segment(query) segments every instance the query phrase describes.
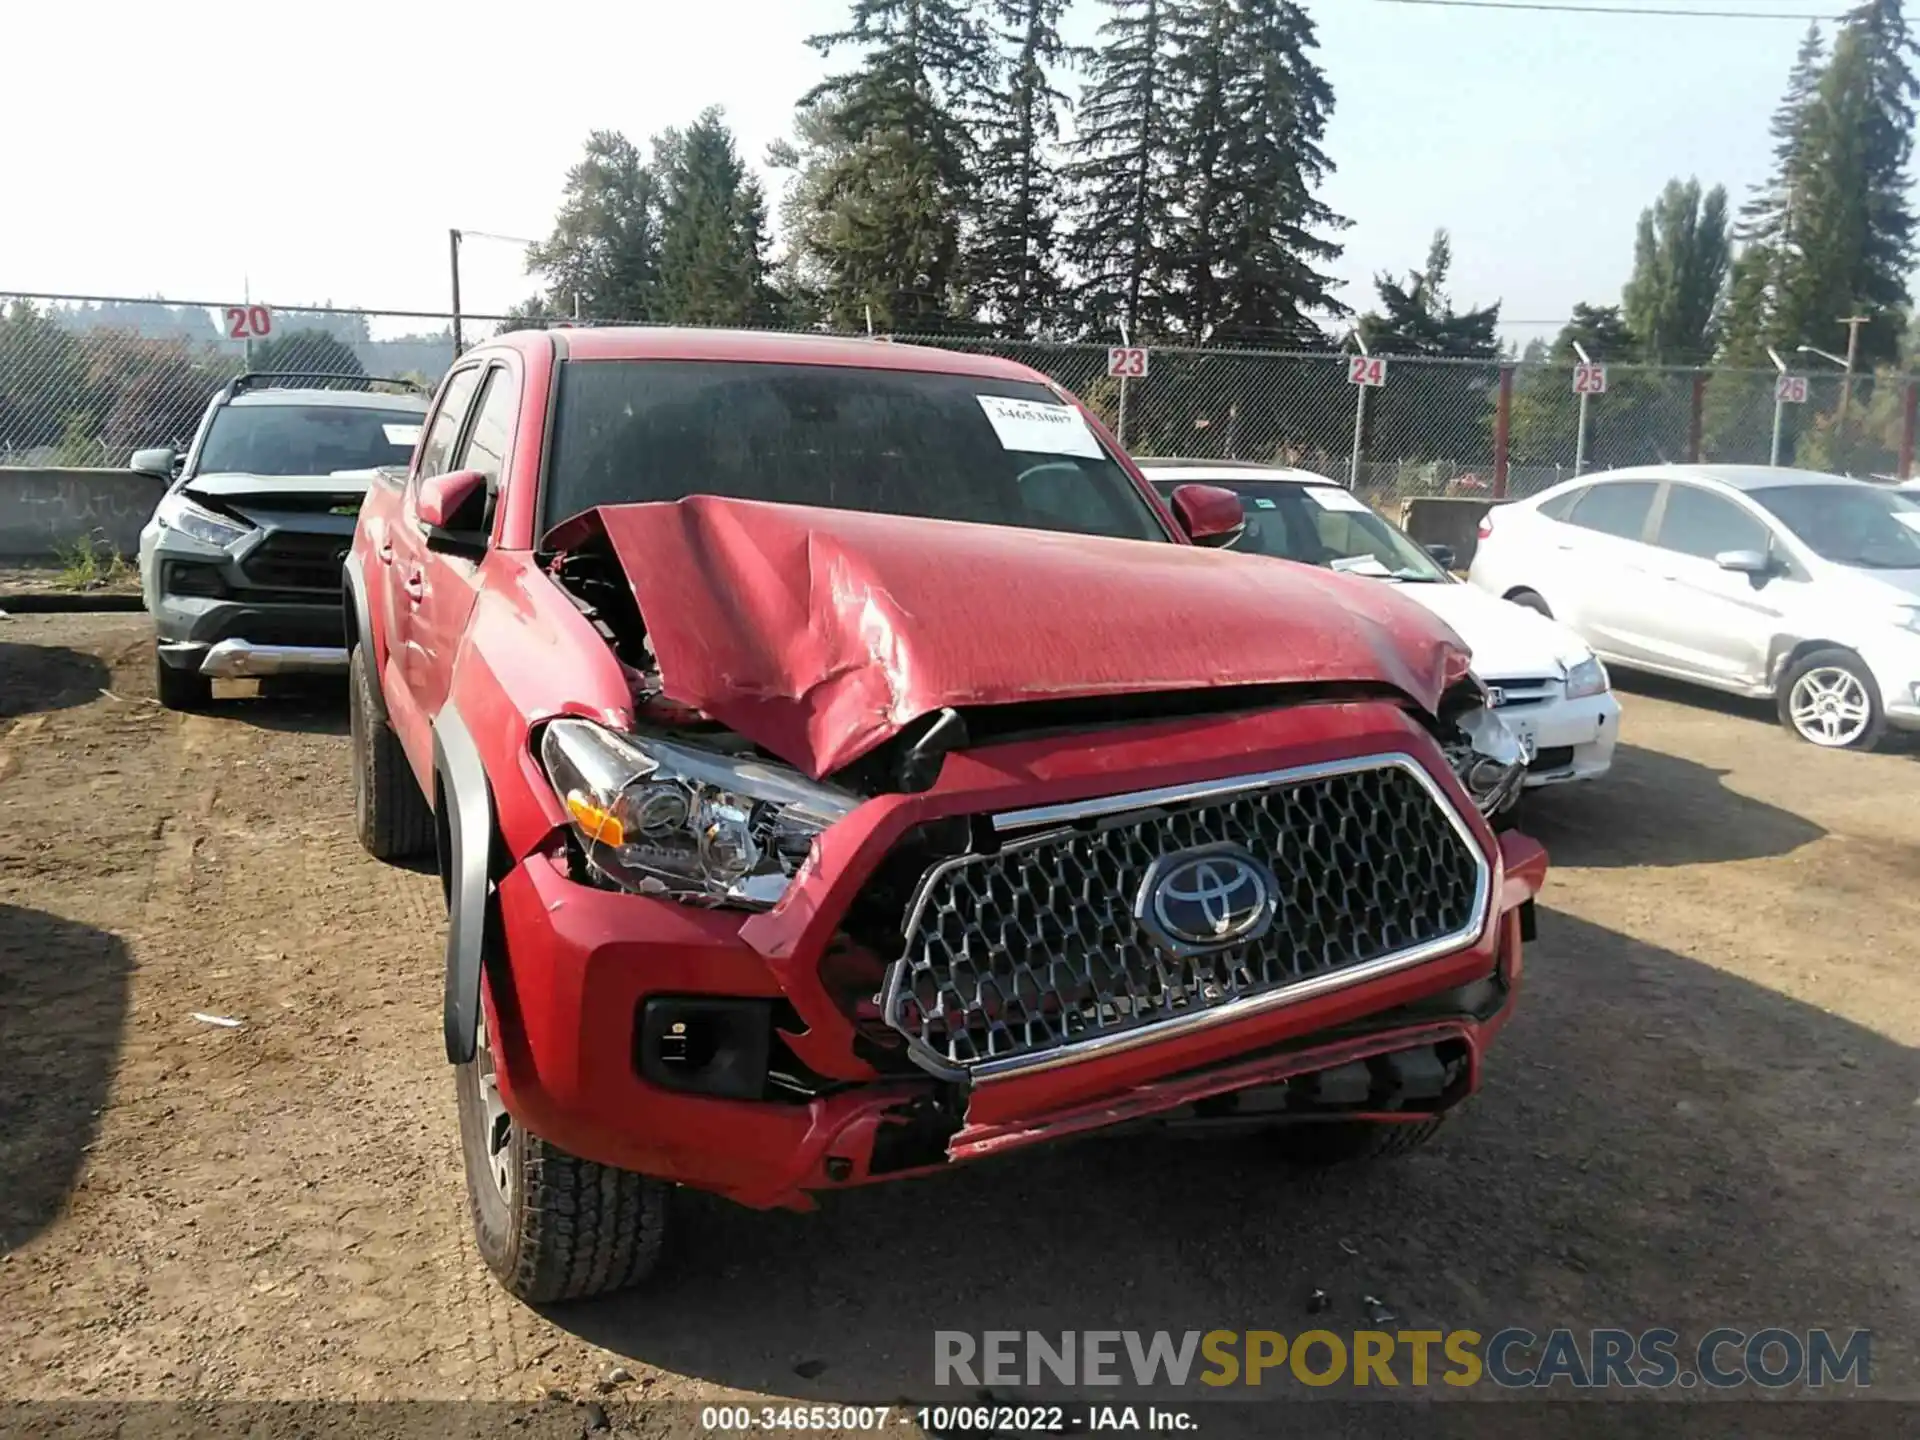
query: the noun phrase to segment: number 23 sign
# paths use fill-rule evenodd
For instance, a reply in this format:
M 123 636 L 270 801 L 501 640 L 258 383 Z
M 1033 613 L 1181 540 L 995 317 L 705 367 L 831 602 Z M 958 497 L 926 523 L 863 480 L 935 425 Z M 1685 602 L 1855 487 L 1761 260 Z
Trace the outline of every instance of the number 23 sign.
M 1361 355 L 1349 356 L 1348 377 L 1349 384 L 1365 387 L 1382 387 L 1386 382 L 1386 362 L 1384 358 Z
M 261 305 L 229 306 L 224 308 L 226 335 L 229 340 L 260 339 L 268 338 L 272 331 L 272 317 L 268 307 Z
M 1109 378 L 1145 379 L 1149 371 L 1148 349 L 1141 347 L 1112 347 L 1109 351 Z

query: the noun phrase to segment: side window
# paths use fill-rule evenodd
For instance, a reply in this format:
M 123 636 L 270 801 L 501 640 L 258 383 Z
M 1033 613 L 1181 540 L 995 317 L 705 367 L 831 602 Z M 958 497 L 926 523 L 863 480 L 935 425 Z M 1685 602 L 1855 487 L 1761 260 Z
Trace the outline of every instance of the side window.
M 443 399 L 421 448 L 416 475 L 422 479 L 451 470 L 451 457 L 481 375 L 477 367 L 455 373 L 446 384 Z
M 1656 543 L 1663 548 L 1708 559 L 1724 552 L 1736 550 L 1769 551 L 1772 537 L 1763 523 L 1724 498 L 1690 485 L 1672 484 L 1670 488 Z
M 1541 503 L 1536 507 L 1539 514 L 1558 521 L 1566 520 L 1571 509 L 1587 492 L 1588 487 L 1576 487 Z
M 479 471 L 486 477 L 489 496 L 497 495 L 518 411 L 518 387 L 505 368 L 496 366 L 489 371 L 466 442 L 458 458 L 449 468 Z
M 1643 533 L 1657 486 L 1654 482 L 1618 482 L 1593 485 L 1567 513 L 1566 520 L 1573 525 L 1630 540 L 1639 540 Z

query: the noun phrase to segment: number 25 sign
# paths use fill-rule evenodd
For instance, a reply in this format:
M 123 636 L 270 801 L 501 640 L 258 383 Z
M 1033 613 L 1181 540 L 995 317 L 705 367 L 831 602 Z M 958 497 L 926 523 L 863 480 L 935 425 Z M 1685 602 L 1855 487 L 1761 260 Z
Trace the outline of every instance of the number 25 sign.
M 1350 384 L 1366 387 L 1382 387 L 1386 382 L 1386 362 L 1385 358 L 1358 355 L 1349 357 L 1348 380 Z
M 272 333 L 272 318 L 269 308 L 263 305 L 227 306 L 223 311 L 228 340 L 267 339 Z
M 1601 364 L 1582 364 L 1574 366 L 1572 392 L 1576 395 L 1595 396 L 1607 394 L 1607 368 Z

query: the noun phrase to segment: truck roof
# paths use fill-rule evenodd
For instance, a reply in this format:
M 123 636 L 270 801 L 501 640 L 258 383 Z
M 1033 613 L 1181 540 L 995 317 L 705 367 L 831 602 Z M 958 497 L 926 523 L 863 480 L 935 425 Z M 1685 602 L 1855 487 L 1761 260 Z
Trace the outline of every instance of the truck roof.
M 867 338 L 684 327 L 581 327 L 515 332 L 489 343 L 527 344 L 549 336 L 560 359 L 585 361 L 640 360 L 727 361 L 918 371 L 1049 384 L 1048 377 L 1029 367 L 995 356 Z

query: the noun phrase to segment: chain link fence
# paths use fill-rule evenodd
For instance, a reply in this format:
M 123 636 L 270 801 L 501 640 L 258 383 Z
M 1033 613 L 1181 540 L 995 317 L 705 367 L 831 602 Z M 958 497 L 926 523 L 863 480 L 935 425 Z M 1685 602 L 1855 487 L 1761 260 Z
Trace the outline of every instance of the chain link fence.
M 1607 365 L 1603 391 L 1590 373 L 1579 396 L 1571 365 L 1384 358 L 1370 387 L 1354 384 L 1354 357 L 1332 353 L 1155 347 L 1144 378 L 1113 379 L 1106 345 L 901 335 L 887 338 L 999 355 L 1030 365 L 1083 398 L 1137 456 L 1216 458 L 1288 464 L 1344 479 L 1382 508 L 1416 496 L 1525 496 L 1576 473 L 1661 461 L 1770 462 L 1883 478 L 1910 470 L 1914 385 L 1896 375 L 1810 375 L 1782 401 L 1774 373 Z M 214 389 L 245 369 L 407 377 L 432 387 L 455 358 L 452 315 L 288 306 L 226 306 L 82 297 L 0 297 L 0 464 L 121 466 L 142 445 L 186 445 Z M 507 317 L 465 315 L 459 330 L 468 341 L 504 329 Z

